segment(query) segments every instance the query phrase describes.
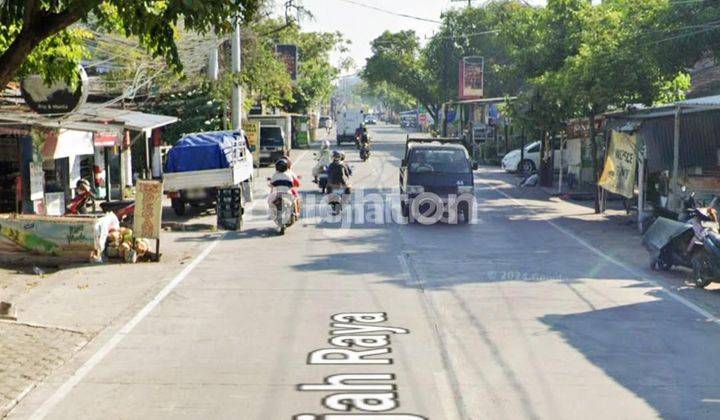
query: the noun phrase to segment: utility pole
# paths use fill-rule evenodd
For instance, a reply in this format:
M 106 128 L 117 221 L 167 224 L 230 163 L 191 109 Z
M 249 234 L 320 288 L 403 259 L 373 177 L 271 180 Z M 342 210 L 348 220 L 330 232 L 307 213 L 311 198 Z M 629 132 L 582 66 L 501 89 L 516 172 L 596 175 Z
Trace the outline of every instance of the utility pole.
M 238 79 L 241 69 L 241 33 L 239 23 L 239 18 L 235 17 L 233 25 L 234 25 L 234 32 L 232 38 L 232 49 L 231 53 L 232 71 L 235 79 L 232 90 L 231 109 L 232 130 L 240 130 L 242 122 L 242 93 L 240 84 Z

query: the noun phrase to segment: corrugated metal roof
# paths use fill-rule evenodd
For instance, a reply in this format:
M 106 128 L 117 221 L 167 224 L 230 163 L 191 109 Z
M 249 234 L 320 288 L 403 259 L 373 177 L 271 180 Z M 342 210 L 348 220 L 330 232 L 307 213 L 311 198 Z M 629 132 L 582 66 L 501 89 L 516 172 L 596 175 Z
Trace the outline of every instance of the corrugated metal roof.
M 714 95 L 716 96 L 701 97 L 677 102 L 676 104 L 682 107 L 686 106 L 695 107 L 715 107 L 720 108 L 720 95 Z
M 84 115 L 106 122 L 119 122 L 129 129 L 139 131 L 158 128 L 174 123 L 178 121 L 177 117 L 168 116 L 156 114 L 151 114 L 135 111 L 100 107 L 95 105 L 86 105 L 81 107 L 78 113 Z

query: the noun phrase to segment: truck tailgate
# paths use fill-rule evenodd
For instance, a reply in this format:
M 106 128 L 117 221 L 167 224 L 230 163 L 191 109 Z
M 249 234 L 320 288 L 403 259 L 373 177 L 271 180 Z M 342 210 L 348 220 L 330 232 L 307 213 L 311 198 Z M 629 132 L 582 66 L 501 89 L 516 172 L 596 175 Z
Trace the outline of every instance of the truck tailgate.
M 163 177 L 164 188 L 165 192 L 172 192 L 182 190 L 213 187 L 226 188 L 236 185 L 235 179 L 232 168 L 197 171 L 172 173 L 165 173 Z

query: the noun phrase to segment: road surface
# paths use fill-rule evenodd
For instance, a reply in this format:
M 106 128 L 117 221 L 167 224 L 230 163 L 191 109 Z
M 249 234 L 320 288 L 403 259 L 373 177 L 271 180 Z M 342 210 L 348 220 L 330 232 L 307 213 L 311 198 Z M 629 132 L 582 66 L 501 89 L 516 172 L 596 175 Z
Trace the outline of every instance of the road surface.
M 489 168 L 477 171 L 478 222 L 472 225 L 408 225 L 368 218 L 344 227 L 322 220 L 323 206 L 312 201 L 320 196 L 309 181 L 312 153 L 296 154 L 296 171 L 305 177 L 304 191 L 307 217 L 281 237 L 276 236 L 261 204 L 241 234 L 210 235 L 204 252 L 182 268 L 158 296 L 148 296 L 147 306 L 123 319 L 23 401 L 10 418 L 85 419 L 388 419 L 439 419 L 718 418 L 720 414 L 720 364 L 715 354 L 720 340 L 720 327 L 700 307 L 662 291 L 637 268 L 620 262 L 553 220 L 540 202 L 519 198 Z M 380 125 L 372 131 L 376 142 L 370 162 L 360 163 L 353 148 L 345 147 L 355 171 L 354 186 L 358 194 L 392 197 L 396 192 L 404 135 L 399 129 Z M 358 375 L 336 386 L 316 386 L 343 379 Z M 372 415 L 370 410 L 384 410 L 384 416 Z M 355 401 L 349 412 L 337 411 Z M 342 347 L 352 342 L 366 347 Z

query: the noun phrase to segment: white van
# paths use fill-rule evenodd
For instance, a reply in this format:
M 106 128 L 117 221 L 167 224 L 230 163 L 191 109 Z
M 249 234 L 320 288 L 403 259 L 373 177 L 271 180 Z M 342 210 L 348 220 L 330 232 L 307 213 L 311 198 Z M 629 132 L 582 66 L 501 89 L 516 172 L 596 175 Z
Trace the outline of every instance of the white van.
M 364 111 L 361 109 L 347 109 L 345 110 L 339 111 L 336 119 L 337 133 L 337 145 L 339 146 L 344 142 L 348 142 L 355 143 L 355 132 L 364 122 Z

